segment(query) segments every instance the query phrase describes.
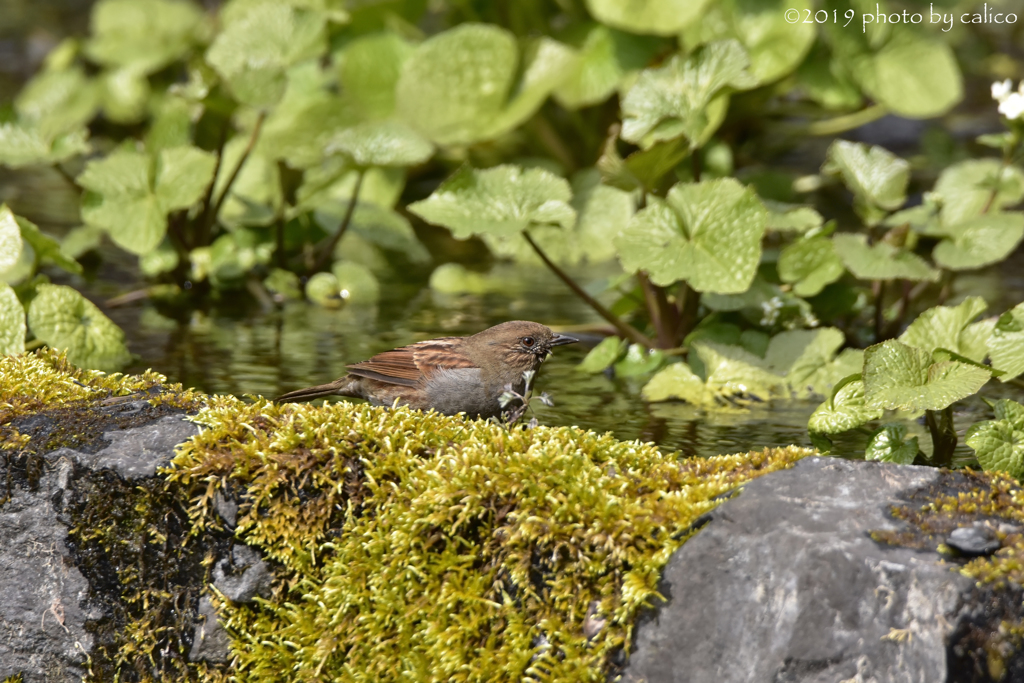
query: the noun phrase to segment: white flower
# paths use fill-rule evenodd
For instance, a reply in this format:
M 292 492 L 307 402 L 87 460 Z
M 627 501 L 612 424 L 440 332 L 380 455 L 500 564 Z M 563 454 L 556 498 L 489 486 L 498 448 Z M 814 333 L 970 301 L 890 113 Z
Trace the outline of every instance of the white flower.
M 1001 82 L 992 82 L 991 89 L 992 98 L 1000 102 L 1002 102 L 1010 93 L 1012 89 L 1012 83 L 1010 79 L 1007 79 Z M 1024 80 L 1020 86 L 1024 87 Z
M 1009 119 L 1014 120 L 1019 119 L 1024 112 L 1024 95 L 1017 92 L 1013 92 L 1006 96 L 999 104 L 998 111 Z

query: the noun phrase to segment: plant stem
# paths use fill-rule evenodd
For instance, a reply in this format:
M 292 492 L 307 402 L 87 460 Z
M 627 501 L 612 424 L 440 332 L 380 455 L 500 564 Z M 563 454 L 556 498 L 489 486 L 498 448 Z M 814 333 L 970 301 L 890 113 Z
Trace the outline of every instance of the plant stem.
M 226 145 L 230 123 L 230 119 L 225 119 L 224 124 L 221 129 L 212 179 L 203 198 L 202 211 L 196 224 L 198 232 L 195 237 L 197 246 L 208 246 L 210 242 L 212 223 L 211 219 L 213 194 L 223 161 L 224 150 Z
M 351 198 L 345 214 L 339 227 L 335 234 L 330 237 L 324 245 L 314 264 L 313 271 L 318 272 L 322 270 L 331 259 L 335 248 L 347 230 L 352 219 L 365 173 L 365 170 L 359 170 L 353 189 Z
M 680 282 L 677 294 L 677 304 L 679 309 L 676 337 L 680 346 L 688 334 L 692 331 L 695 326 L 698 316 L 701 294 L 684 282 Z
M 694 182 L 700 182 L 702 173 L 702 164 L 700 156 L 700 149 L 694 149 L 691 153 L 691 169 L 694 180 Z
M 927 424 L 933 440 L 933 450 L 932 465 L 948 468 L 952 466 L 952 458 L 958 439 L 953 423 L 952 406 L 948 406 L 940 412 L 931 410 L 927 410 L 925 415 Z
M 252 151 L 256 143 L 264 121 L 266 117 L 266 112 L 262 110 L 259 114 L 245 149 L 237 164 L 230 175 L 207 220 L 210 227 L 216 222 L 220 211 L 229 193 L 241 170 Z
M 75 191 L 82 194 L 83 189 L 77 182 L 73 176 L 59 163 L 54 163 L 53 167 Z
M 679 312 L 669 301 L 664 289 L 652 283 L 645 271 L 639 271 L 637 275 L 645 295 L 646 304 L 653 325 L 656 331 L 658 348 L 665 349 L 675 348 L 678 344 L 676 337 L 679 326 Z
M 874 327 L 875 343 L 882 341 L 884 322 L 884 307 L 885 285 L 885 280 L 877 280 L 873 285 L 875 300 Z
M 812 123 L 806 128 L 806 134 L 814 136 L 830 136 L 856 128 L 876 120 L 887 114 L 888 110 L 883 105 L 874 105 L 861 111 Z
M 647 348 L 655 348 L 654 342 L 626 322 L 622 320 L 589 294 L 547 256 L 525 229 L 522 234 L 526 240 L 549 269 L 553 272 L 578 296 L 595 310 L 598 314 L 612 325 L 624 337 Z

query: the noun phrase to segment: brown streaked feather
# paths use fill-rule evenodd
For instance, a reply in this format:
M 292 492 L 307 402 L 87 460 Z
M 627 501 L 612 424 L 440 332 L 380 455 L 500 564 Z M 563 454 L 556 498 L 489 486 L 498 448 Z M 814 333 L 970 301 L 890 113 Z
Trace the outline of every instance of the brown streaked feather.
M 347 366 L 349 374 L 392 384 L 414 387 L 419 385 L 420 381 L 433 375 L 438 369 L 469 368 L 475 367 L 474 363 L 455 350 L 463 338 L 454 337 L 428 340 L 378 354 L 365 361 Z

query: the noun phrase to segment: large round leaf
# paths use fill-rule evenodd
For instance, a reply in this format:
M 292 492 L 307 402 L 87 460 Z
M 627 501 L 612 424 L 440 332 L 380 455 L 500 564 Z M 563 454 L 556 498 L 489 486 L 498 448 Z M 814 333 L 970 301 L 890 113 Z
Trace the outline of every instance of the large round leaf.
M 466 144 L 482 138 L 491 119 L 501 111 L 512 87 L 518 62 L 518 51 L 514 36 L 504 29 L 491 25 L 465 24 L 430 38 L 418 46 L 413 54 L 405 63 L 396 91 L 397 110 L 404 119 L 439 144 Z
M 246 104 L 263 107 L 276 103 L 284 93 L 286 84 L 285 69 L 300 61 L 321 55 L 326 49 L 325 17 L 321 12 L 301 10 L 284 3 L 264 2 L 250 6 L 237 20 L 230 22 L 218 36 L 207 52 L 207 61 L 228 83 L 235 96 Z
M 92 303 L 75 290 L 66 286 L 43 284 L 37 288 L 37 295 L 31 302 L 28 312 L 28 324 L 35 336 L 53 348 L 67 351 L 68 359 L 74 364 L 82 367 L 110 371 L 116 370 L 128 363 L 131 357 L 127 349 L 123 331 L 106 316 Z
M 556 224 L 570 229 L 576 218 L 576 212 L 569 204 L 571 192 L 568 182 L 548 171 L 537 168 L 525 170 L 515 166 L 503 165 L 480 171 L 465 166 L 446 181 L 427 199 L 409 205 L 408 209 L 425 220 L 449 228 L 457 238 L 464 239 L 473 235 L 486 234 L 512 236 L 535 224 Z
M 91 21 L 92 37 L 86 44 L 86 53 L 96 62 L 113 67 L 131 67 L 135 72 L 151 73 L 160 69 L 182 56 L 190 49 L 203 16 L 199 8 L 190 2 L 170 0 L 102 0 L 93 7 Z
M 977 392 L 991 377 L 990 371 L 982 367 L 953 360 L 934 362 L 930 352 L 894 340 L 890 340 L 868 348 L 865 352 L 864 373 L 865 394 L 867 405 L 878 408 L 912 410 L 940 410 Z
M 879 242 L 872 245 L 867 245 L 867 236 L 863 234 L 841 233 L 832 237 L 836 252 L 846 268 L 858 278 L 866 280 L 882 280 L 901 279 L 917 281 L 937 281 L 940 273 L 926 263 L 922 258 L 907 250 L 898 248 L 886 242 Z
M 162 150 L 155 159 L 141 152 L 122 148 L 102 159 L 90 162 L 77 180 L 88 192 L 83 201 L 82 216 L 86 223 L 107 230 L 116 244 L 133 253 L 143 255 L 158 245 L 166 233 L 168 212 L 187 208 L 199 200 L 212 179 L 215 159 L 212 154 L 193 147 L 178 147 Z
M 753 280 L 761 254 L 761 241 L 768 214 L 754 192 L 730 177 L 699 183 L 678 184 L 672 187 L 665 201 L 653 197 L 648 206 L 636 214 L 615 241 L 623 267 L 628 271 L 646 270 L 655 284 L 668 285 L 683 279 L 700 292 L 739 293 L 745 291 Z
M 699 145 L 714 131 L 709 124 L 715 118 L 710 110 L 711 104 L 723 89 L 729 87 L 740 89 L 752 87 L 756 83 L 748 71 L 749 59 L 741 45 L 735 40 L 725 40 L 705 45 L 689 57 L 673 56 L 664 67 L 644 70 L 622 100 L 622 138 L 646 147 L 660 140 L 670 140 L 684 134 L 694 148 Z
M 361 167 L 374 166 L 413 166 L 424 162 L 430 158 L 433 152 L 433 145 L 408 126 L 398 121 L 384 121 L 364 123 L 337 133 L 332 136 L 325 150 L 328 154 L 340 152 L 351 159 L 354 164 Z

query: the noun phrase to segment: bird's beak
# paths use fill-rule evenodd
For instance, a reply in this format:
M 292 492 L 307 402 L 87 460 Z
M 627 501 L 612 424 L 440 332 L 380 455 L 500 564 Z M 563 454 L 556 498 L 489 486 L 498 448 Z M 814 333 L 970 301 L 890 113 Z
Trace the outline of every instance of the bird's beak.
M 578 339 L 567 335 L 561 334 L 555 334 L 549 343 L 550 348 L 551 347 L 576 343 L 579 341 Z

